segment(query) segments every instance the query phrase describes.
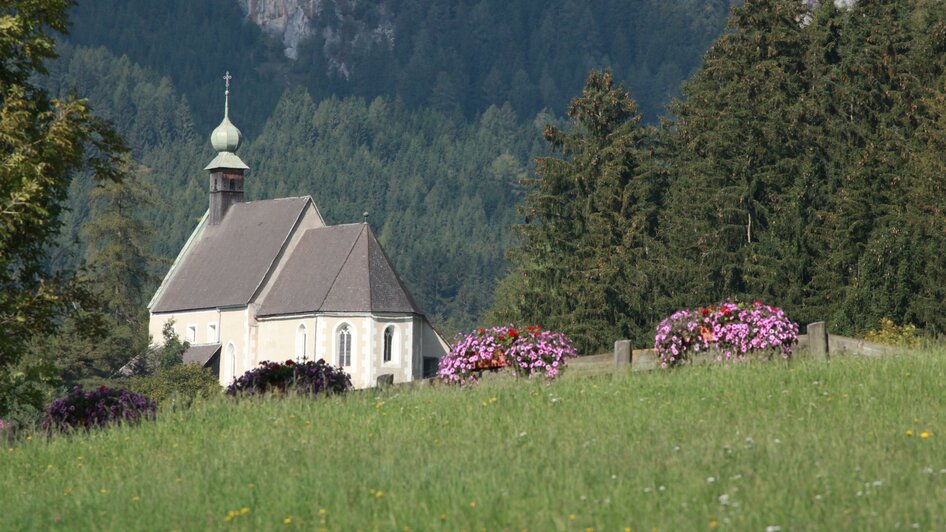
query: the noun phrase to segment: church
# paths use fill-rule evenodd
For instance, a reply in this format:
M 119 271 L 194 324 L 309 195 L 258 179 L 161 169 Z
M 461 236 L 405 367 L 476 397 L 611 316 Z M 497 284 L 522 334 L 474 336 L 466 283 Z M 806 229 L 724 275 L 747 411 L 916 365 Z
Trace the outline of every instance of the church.
M 148 306 L 150 312 L 149 331 L 153 341 L 161 341 L 165 323 L 172 322 L 175 333 L 190 344 L 183 361 L 213 368 L 224 386 L 263 361 L 323 360 L 350 373 L 355 388 L 372 387 L 381 379 L 405 382 L 432 374 L 449 347 L 430 323 L 395 270 L 367 222 L 328 226 L 310 196 L 251 201 L 244 200 L 244 179 L 249 168 L 236 154 L 243 138 L 229 118 L 229 78 L 228 73 L 224 119 L 211 135 L 211 143 L 217 154 L 205 169 L 209 174 L 209 207 L 171 266 Z

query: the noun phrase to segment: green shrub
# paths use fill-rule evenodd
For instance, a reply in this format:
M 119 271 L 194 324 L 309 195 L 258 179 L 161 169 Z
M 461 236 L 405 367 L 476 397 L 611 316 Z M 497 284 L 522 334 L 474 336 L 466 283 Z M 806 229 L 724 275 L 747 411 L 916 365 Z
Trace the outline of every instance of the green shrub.
M 179 364 L 165 368 L 158 368 L 150 375 L 129 378 L 127 382 L 127 387 L 134 392 L 145 395 L 162 404 L 172 400 L 181 403 L 188 404 L 198 397 L 208 397 L 221 393 L 221 388 L 216 377 L 211 370 L 195 364 Z
M 52 399 L 59 378 L 55 366 L 47 360 L 25 360 L 11 368 L 0 368 L 0 420 L 3 420 L 4 430 L 8 436 L 17 431 L 29 429 L 37 425 L 42 419 L 45 405 Z
M 917 329 L 913 324 L 896 325 L 893 321 L 887 318 L 883 318 L 879 321 L 877 329 L 871 329 L 866 333 L 865 338 L 867 341 L 901 347 L 913 348 L 918 347 L 921 343 L 921 338 L 918 334 Z

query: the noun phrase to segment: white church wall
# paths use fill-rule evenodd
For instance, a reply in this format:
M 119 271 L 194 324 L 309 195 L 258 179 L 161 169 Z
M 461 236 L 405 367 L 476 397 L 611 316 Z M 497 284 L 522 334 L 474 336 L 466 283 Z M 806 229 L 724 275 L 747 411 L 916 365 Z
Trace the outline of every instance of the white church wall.
M 320 315 L 317 320 L 315 344 L 316 359 L 322 358 L 332 365 L 340 365 L 338 347 L 339 341 L 338 334 L 342 325 L 348 325 L 351 332 L 351 364 L 343 368 L 351 375 L 353 387 L 358 388 L 375 387 L 378 375 L 389 373 L 394 375 L 395 382 L 406 382 L 412 379 L 413 318 L 409 316 L 379 316 L 363 314 L 360 315 Z M 387 363 L 383 362 L 384 331 L 387 326 L 393 326 L 395 330 L 392 362 Z
M 256 365 L 248 349 L 248 334 L 245 307 L 236 309 L 222 310 L 220 314 L 220 342 L 222 346 L 220 376 L 222 385 L 229 385 L 231 381 L 231 376 L 238 377 Z M 228 353 L 229 345 L 233 345 L 233 360 L 231 361 Z
M 413 379 L 419 379 L 423 377 L 423 330 L 425 320 L 419 316 L 412 319 L 412 336 L 411 340 L 412 354 L 410 367 L 409 371 Z
M 351 364 L 342 368 L 351 375 L 352 383 L 355 388 L 364 388 L 368 386 L 365 382 L 370 372 L 366 359 L 370 346 L 371 319 L 366 316 L 324 315 L 319 317 L 318 345 L 317 352 L 318 358 L 322 358 L 331 365 L 338 366 L 343 362 L 339 358 L 338 334 L 343 325 L 348 325 L 351 336 Z
M 422 346 L 421 351 L 423 357 L 442 358 L 448 354 L 450 349 L 449 346 L 437 331 L 424 319 L 422 330 Z M 421 367 L 421 372 L 424 370 Z
M 374 316 L 371 321 L 373 343 L 368 357 L 369 365 L 366 386 L 374 386 L 380 374 L 392 374 L 395 383 L 411 381 L 411 365 L 413 326 L 413 316 Z M 393 329 L 392 358 L 390 362 L 384 362 L 384 333 L 389 327 Z
M 216 331 L 219 335 L 220 327 L 219 312 L 215 309 L 210 310 L 157 314 L 152 314 L 149 321 L 149 333 L 152 345 L 159 346 L 164 345 L 163 329 L 168 320 L 174 320 L 174 331 L 182 341 L 186 340 L 193 344 L 213 343 L 217 341 L 209 337 L 208 325 L 216 325 Z M 187 337 L 188 327 L 195 327 L 195 336 L 194 341 Z
M 318 360 L 315 350 L 316 340 L 316 318 L 312 316 L 275 319 L 259 320 L 258 325 L 258 341 L 257 358 L 261 361 L 269 360 L 280 362 L 291 359 L 296 360 L 300 358 L 300 350 L 302 346 L 298 345 L 300 324 L 305 327 L 304 353 L 307 360 Z

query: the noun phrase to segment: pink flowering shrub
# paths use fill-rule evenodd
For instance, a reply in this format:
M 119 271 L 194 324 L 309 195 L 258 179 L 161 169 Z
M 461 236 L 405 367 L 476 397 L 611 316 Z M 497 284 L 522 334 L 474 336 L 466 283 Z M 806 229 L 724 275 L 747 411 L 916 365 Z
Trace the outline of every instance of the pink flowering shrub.
M 655 340 L 655 350 L 663 368 L 686 363 L 692 353 L 711 350 L 716 351 L 716 360 L 746 360 L 750 355 L 779 353 L 783 358 L 789 358 L 793 345 L 797 343 L 799 325 L 789 320 L 782 309 L 765 305 L 758 300 L 750 305 L 732 303 L 727 301 L 718 305 L 694 310 L 679 310 L 658 324 Z
M 543 330 L 537 326 L 522 328 L 510 326 L 478 330 L 465 335 L 458 335 L 449 354 L 440 361 L 438 377 L 445 382 L 462 385 L 474 384 L 478 374 L 485 370 L 495 370 L 505 367 L 512 367 L 517 375 L 528 377 L 541 374 L 550 381 L 556 378 L 567 366 L 567 358 L 578 357 L 571 340 L 561 333 Z

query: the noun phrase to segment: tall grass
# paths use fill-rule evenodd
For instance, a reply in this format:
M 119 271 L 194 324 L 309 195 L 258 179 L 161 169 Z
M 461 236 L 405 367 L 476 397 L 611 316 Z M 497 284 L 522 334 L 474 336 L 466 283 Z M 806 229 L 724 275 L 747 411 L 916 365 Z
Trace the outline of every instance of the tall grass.
M 928 352 L 879 360 L 837 359 L 827 362 L 781 362 L 699 367 L 606 377 L 564 379 L 551 385 L 502 379 L 470 389 L 430 388 L 361 393 L 313 401 L 300 397 L 234 401 L 221 397 L 181 411 L 164 410 L 156 422 L 48 440 L 38 435 L 0 452 L 0 529 L 125 530 L 152 529 L 209 530 L 225 529 L 432 530 L 514 529 L 549 530 L 636 530 L 767 529 L 888 530 L 894 528 L 942 529 L 946 524 L 946 352 Z

